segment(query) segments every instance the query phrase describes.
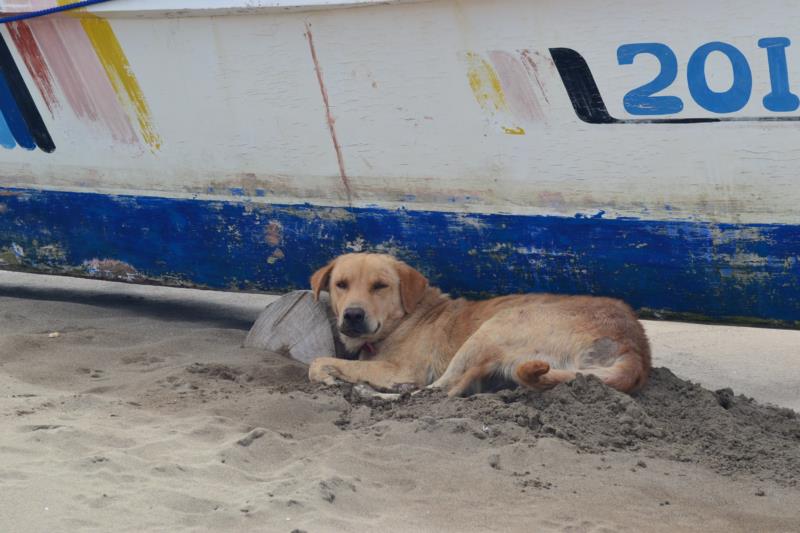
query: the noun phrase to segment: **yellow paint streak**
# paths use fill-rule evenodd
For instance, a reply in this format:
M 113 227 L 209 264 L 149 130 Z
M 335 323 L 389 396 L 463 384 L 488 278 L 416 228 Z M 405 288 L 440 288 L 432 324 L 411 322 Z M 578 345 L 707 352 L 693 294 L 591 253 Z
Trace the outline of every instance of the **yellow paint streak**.
M 125 54 L 110 25 L 107 21 L 93 14 L 82 10 L 71 13 L 79 19 L 99 59 L 118 98 L 123 105 L 132 107 L 137 119 L 142 137 L 146 143 L 154 149 L 160 149 L 161 139 L 154 129 L 149 107 Z M 75 2 L 69 0 L 59 0 L 58 5 L 68 5 Z
M 521 127 L 518 126 L 509 128 L 510 127 L 502 127 L 502 128 L 505 133 L 511 135 L 525 135 L 525 130 Z
M 480 106 L 485 109 L 491 111 L 505 110 L 507 107 L 506 99 L 498 76 L 491 64 L 482 58 L 477 54 L 469 51 L 465 56 L 469 67 L 467 73 L 468 80 L 473 93 Z
M 135 111 L 141 134 L 146 143 L 155 149 L 159 149 L 161 145 L 161 139 L 153 127 L 149 108 L 139 85 L 133 73 L 126 57 L 109 23 L 105 20 L 90 14 L 85 14 L 81 19 L 81 23 L 99 58 L 118 97 L 126 94 Z

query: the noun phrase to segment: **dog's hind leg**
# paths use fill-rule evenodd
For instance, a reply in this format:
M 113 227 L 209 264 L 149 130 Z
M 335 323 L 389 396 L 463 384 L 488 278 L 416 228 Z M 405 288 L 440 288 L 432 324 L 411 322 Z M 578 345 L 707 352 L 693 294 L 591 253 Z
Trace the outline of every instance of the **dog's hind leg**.
M 493 344 L 481 342 L 480 338 L 472 337 L 458 351 L 442 375 L 428 387 L 445 389 L 450 397 L 463 395 L 475 384 L 490 375 L 498 371 L 501 367 L 503 357 L 501 349 Z
M 552 369 L 547 361 L 539 360 L 529 360 L 519 364 L 514 370 L 511 375 L 512 379 L 520 385 L 538 390 L 547 390 L 563 382 L 569 381 L 575 378 L 577 372 L 570 370 Z
M 512 374 L 512 379 L 521 385 L 538 390 L 550 389 L 560 383 L 573 380 L 578 373 L 595 375 L 606 384 L 622 392 L 632 392 L 642 387 L 645 383 L 647 378 L 646 371 L 642 363 L 642 358 L 635 351 L 625 351 L 617 356 L 609 366 L 596 366 L 574 369 L 552 369 L 547 362 L 540 360 L 528 360 L 517 365 Z

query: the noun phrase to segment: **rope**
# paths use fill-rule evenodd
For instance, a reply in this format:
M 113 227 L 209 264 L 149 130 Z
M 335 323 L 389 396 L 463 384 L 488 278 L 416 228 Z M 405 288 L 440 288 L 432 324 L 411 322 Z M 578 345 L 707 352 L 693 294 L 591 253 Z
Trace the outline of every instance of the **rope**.
M 0 24 L 4 24 L 12 22 L 45 16 L 65 11 L 82 8 L 96 4 L 107 2 L 112 0 L 83 0 L 76 3 L 35 11 L 17 14 L 12 16 L 0 17 Z

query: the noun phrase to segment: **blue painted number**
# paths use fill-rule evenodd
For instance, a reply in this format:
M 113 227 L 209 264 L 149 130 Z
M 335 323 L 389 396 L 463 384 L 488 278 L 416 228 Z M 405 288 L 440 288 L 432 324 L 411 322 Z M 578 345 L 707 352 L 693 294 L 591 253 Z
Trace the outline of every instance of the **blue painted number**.
M 701 46 L 690 57 L 687 69 L 687 74 L 689 90 L 693 98 L 700 106 L 709 111 L 717 113 L 730 113 L 741 110 L 748 102 L 752 91 L 752 74 L 748 63 L 744 55 L 736 48 L 729 44 L 720 42 L 711 42 Z M 728 90 L 721 92 L 714 92 L 708 85 L 705 73 L 706 60 L 712 52 L 719 52 L 727 56 L 731 64 L 733 73 L 733 81 L 731 86 Z
M 674 53 L 667 45 L 659 43 L 639 43 L 622 45 L 617 49 L 618 64 L 623 65 L 633 64 L 634 58 L 640 54 L 650 54 L 656 57 L 659 61 L 661 69 L 657 77 L 650 82 L 627 93 L 623 99 L 624 109 L 632 115 L 660 115 L 678 113 L 683 109 L 683 103 L 680 98 L 673 96 L 652 96 L 656 93 L 666 88 L 673 83 L 677 76 L 678 68 L 677 59 Z
M 732 113 L 740 110 L 746 106 L 752 93 L 752 73 L 747 59 L 738 48 L 723 42 L 710 42 L 701 46 L 691 55 L 687 67 L 687 81 L 690 94 L 697 104 L 708 111 L 721 114 Z M 623 98 L 624 110 L 633 115 L 661 115 L 678 113 L 683 110 L 683 102 L 677 96 L 653 96 L 671 85 L 677 77 L 678 66 L 675 54 L 667 45 L 660 43 L 636 43 L 621 45 L 617 51 L 618 65 L 631 65 L 638 54 L 649 54 L 655 56 L 660 63 L 660 71 L 657 77 L 650 82 L 627 93 Z M 775 112 L 791 112 L 800 108 L 800 98 L 790 91 L 786 49 L 792 43 L 787 37 L 769 37 L 758 40 L 758 46 L 766 50 L 769 69 L 771 91 L 763 99 L 763 105 L 767 110 Z M 708 56 L 715 52 L 723 54 L 731 64 L 733 82 L 727 90 L 718 93 L 709 87 L 705 69 Z
M 771 87 L 771 92 L 763 98 L 763 105 L 768 110 L 776 112 L 784 112 L 797 110 L 800 105 L 800 98 L 791 92 L 789 88 L 787 60 L 785 50 L 791 43 L 788 38 L 780 37 L 764 38 L 758 41 L 758 46 L 767 50 Z

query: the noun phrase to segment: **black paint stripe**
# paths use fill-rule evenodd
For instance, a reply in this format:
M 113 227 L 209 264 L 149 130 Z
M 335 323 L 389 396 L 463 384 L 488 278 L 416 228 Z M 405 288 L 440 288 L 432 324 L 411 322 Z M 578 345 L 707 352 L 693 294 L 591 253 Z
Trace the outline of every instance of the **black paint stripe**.
M 551 48 L 550 53 L 564 84 L 577 116 L 583 121 L 594 124 L 604 124 L 617 123 L 620 121 L 609 114 L 589 67 L 584 58 L 574 50 L 566 48 Z
M 48 153 L 55 151 L 55 145 L 37 108 L 6 43 L 4 38 L 0 34 L 0 66 L 14 98 L 31 135 L 39 148 Z
M 565 48 L 551 48 L 550 52 L 556 67 L 561 77 L 576 114 L 582 121 L 593 124 L 686 124 L 736 122 L 800 122 L 800 116 L 744 117 L 712 117 L 678 118 L 619 119 L 610 115 L 587 63 L 579 53 L 571 49 Z

